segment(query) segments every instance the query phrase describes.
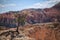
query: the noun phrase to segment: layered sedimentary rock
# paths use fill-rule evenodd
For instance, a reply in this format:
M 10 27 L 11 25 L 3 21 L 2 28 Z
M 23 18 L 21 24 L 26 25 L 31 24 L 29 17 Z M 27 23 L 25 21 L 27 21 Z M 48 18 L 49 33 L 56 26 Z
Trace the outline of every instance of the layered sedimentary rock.
M 19 16 L 23 15 L 22 16 L 26 15 L 25 18 L 25 22 L 29 23 L 30 24 L 40 23 L 53 22 L 57 21 L 60 22 L 60 4 L 59 6 L 60 3 L 59 3 L 54 6 L 50 8 L 40 9 L 36 9 L 30 8 L 32 9 L 26 9 L 19 11 L 12 11 L 1 14 L 0 15 L 0 25 L 2 25 L 6 26 L 4 25 L 13 27 L 17 26 L 18 22 L 16 22 L 16 21 L 17 16 Z M 16 16 L 14 15 L 18 15 Z

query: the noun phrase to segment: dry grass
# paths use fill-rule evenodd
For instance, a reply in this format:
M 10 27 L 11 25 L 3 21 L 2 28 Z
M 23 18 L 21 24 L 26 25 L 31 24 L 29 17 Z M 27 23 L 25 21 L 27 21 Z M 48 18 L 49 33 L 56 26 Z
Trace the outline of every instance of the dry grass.
M 3 32 L 12 31 L 14 32 L 14 36 L 16 36 L 12 39 L 15 40 L 60 40 L 60 23 L 41 23 L 43 24 L 38 24 L 30 25 L 26 25 L 23 27 L 19 27 L 19 33 L 21 34 L 16 35 L 16 30 L 15 32 L 16 28 L 12 28 L 7 30 L 2 30 Z M 6 38 L 4 35 L 0 36 L 0 39 L 2 40 L 6 39 L 7 40 L 7 39 L 11 40 L 11 35 L 9 34 Z M 2 33 L 0 30 L 0 35 Z M 56 25 L 56 26 L 55 27 L 55 25 Z

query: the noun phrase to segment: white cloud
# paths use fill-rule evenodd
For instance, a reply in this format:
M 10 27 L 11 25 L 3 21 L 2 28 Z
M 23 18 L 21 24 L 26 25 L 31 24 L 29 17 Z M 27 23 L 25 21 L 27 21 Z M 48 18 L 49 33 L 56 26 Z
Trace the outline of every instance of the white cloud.
M 0 4 L 0 7 L 4 8 L 5 7 L 12 6 L 16 6 L 16 4 Z
M 60 0 L 48 0 L 51 1 L 58 1 L 59 3 Z
M 48 0 L 40 3 L 36 3 L 28 7 L 29 8 L 49 8 L 53 6 L 59 2 L 60 2 L 60 0 Z
M 8 6 L 16 6 L 16 4 L 8 4 Z

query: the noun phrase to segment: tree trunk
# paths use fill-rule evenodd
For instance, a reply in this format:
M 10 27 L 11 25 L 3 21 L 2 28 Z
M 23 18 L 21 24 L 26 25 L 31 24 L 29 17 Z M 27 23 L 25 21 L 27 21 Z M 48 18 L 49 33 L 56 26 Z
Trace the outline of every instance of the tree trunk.
M 18 21 L 18 25 L 16 31 L 19 35 L 19 23 Z

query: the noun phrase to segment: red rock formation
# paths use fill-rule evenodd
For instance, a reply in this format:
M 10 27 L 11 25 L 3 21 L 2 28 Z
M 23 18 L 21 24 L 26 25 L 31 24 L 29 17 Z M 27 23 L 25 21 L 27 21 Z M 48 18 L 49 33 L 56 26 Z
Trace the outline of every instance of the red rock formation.
M 51 8 L 39 9 L 23 9 L 25 10 L 14 12 L 16 11 L 11 11 L 6 13 L 0 14 L 0 22 L 5 21 L 4 20 L 5 17 L 8 21 L 9 20 L 12 19 L 10 20 L 17 18 L 17 17 L 15 17 L 15 14 L 18 14 L 17 16 L 19 16 L 19 14 L 21 15 L 26 15 L 26 22 L 31 23 L 32 24 L 37 23 L 50 22 L 59 21 L 60 23 L 60 9 L 58 9 L 60 5 L 59 6 L 60 3 L 58 3 L 58 4 L 54 6 Z M 3 21 L 1 21 L 1 20 L 2 20 Z

